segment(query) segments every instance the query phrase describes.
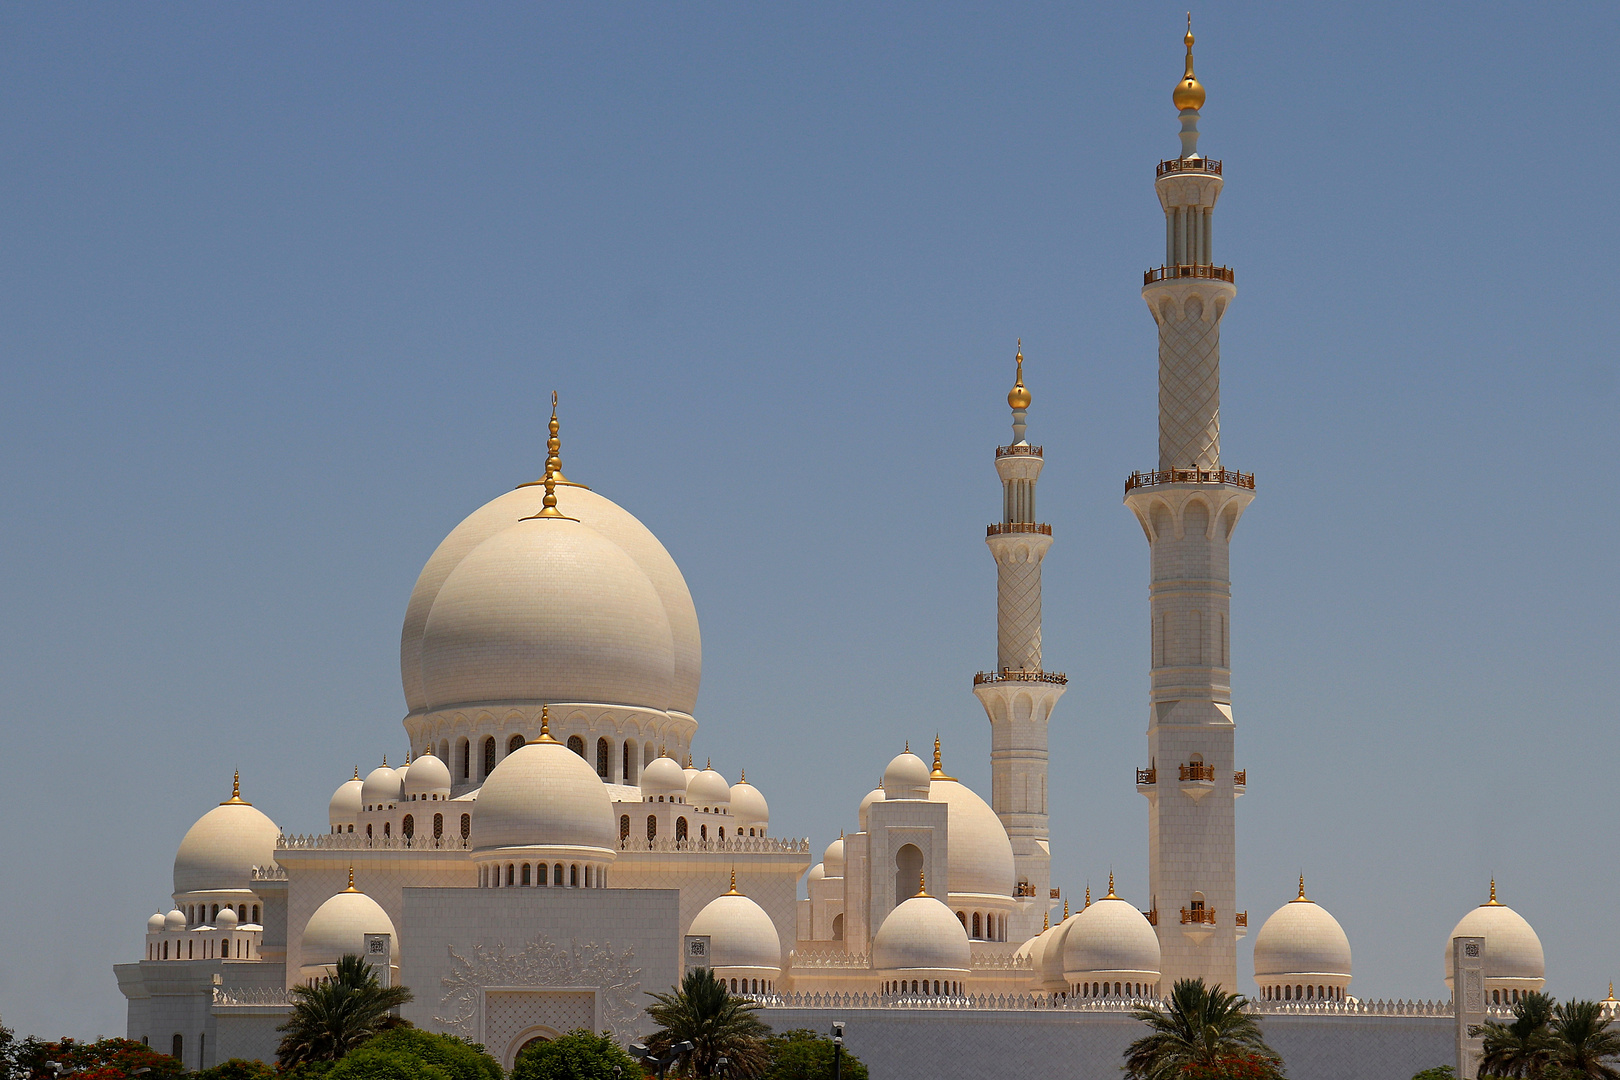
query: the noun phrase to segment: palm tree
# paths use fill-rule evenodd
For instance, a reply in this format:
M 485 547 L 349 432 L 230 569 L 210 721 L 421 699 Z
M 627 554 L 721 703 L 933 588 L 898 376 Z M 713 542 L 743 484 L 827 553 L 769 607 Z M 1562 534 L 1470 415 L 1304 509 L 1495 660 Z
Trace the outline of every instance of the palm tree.
M 1620 1036 L 1608 1031 L 1609 1021 L 1603 1014 L 1603 1007 L 1595 1001 L 1571 1001 L 1559 1005 L 1554 1011 L 1550 1029 L 1550 1062 L 1559 1069 L 1562 1076 L 1587 1080 L 1620 1080 L 1620 1071 L 1612 1064 L 1620 1055 Z
M 1166 1007 L 1137 1009 L 1132 1015 L 1150 1028 L 1152 1033 L 1133 1042 L 1125 1051 L 1127 1080 L 1167 1080 L 1239 1058 L 1281 1077 L 1281 1059 L 1263 1040 L 1259 1025 L 1246 1010 L 1248 1003 L 1243 996 L 1224 992 L 1219 985 L 1207 988 L 1202 979 L 1185 979 L 1175 983 Z
M 651 994 L 656 1002 L 645 1010 L 661 1028 L 646 1042 L 650 1050 L 659 1055 L 681 1041 L 690 1041 L 694 1047 L 686 1056 L 684 1067 L 697 1077 L 712 1077 L 718 1057 L 728 1058 L 727 1075 L 745 1078 L 757 1077 L 768 1063 L 767 1041 L 771 1029 L 754 1015 L 758 1005 L 731 994 L 708 968 L 696 968 L 684 975 L 680 987 L 669 993 Z
M 1471 1033 L 1483 1035 L 1482 1057 L 1479 1064 L 1479 1072 L 1501 1077 L 1522 1078 L 1538 1078 L 1543 1076 L 1551 1056 L 1552 1042 L 1549 1028 L 1554 1012 L 1554 999 L 1542 994 L 1533 992 L 1523 996 L 1513 1005 L 1514 1021 L 1508 1024 L 1492 1021 L 1473 1029 Z
M 285 1034 L 277 1050 L 278 1063 L 283 1066 L 340 1058 L 379 1032 L 404 1023 L 391 1011 L 414 998 L 408 987 L 383 987 L 371 966 L 359 955 L 349 954 L 340 958 L 333 978 L 316 984 L 296 986 L 290 993 L 293 1005 L 288 1021 L 276 1029 Z

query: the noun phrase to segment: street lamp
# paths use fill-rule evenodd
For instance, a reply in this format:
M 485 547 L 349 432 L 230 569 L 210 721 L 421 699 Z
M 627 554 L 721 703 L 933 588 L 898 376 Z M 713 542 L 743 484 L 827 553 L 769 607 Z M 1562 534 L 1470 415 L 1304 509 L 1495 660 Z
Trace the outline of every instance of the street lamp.
M 841 1060 L 844 1038 L 845 1023 L 841 1021 L 835 1021 L 832 1025 L 832 1034 L 835 1051 L 835 1080 L 841 1080 Z
M 730 1064 L 729 1058 L 725 1055 L 721 1055 L 716 1058 L 714 1065 L 714 1076 L 721 1077 L 725 1076 Z
M 688 1053 L 694 1049 L 694 1044 L 690 1041 L 682 1041 L 671 1046 L 663 1056 L 653 1054 L 643 1042 L 632 1043 L 628 1049 L 631 1055 L 653 1067 L 659 1080 L 664 1080 L 668 1069 L 684 1054 Z

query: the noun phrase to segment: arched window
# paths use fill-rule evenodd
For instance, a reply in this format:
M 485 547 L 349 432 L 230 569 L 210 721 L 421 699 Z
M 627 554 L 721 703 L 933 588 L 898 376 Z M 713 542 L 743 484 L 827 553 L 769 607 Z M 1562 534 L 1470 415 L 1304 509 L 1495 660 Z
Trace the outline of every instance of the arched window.
M 567 748 L 572 751 L 582 758 L 585 758 L 586 754 L 583 738 L 577 735 L 571 735 L 567 740 Z
M 383 824 L 383 834 L 385 838 L 391 837 L 391 823 L 385 821 Z
M 677 841 L 683 841 L 687 839 L 688 835 L 688 823 L 686 818 L 683 816 L 676 819 L 675 828 L 675 837 Z
M 507 753 L 509 755 L 515 752 L 525 744 L 524 736 L 520 734 L 515 734 L 508 740 Z
M 528 888 L 531 884 L 531 864 L 527 863 L 523 863 L 521 867 L 521 885 Z
M 219 904 L 214 904 L 211 909 L 210 922 L 217 922 L 219 908 Z
M 174 1033 L 172 1040 L 172 1057 L 178 1060 L 183 1060 L 183 1036 L 179 1033 Z
M 459 774 L 462 780 L 470 780 L 470 743 L 465 737 L 457 739 L 457 757 L 459 764 Z
M 605 738 L 599 737 L 597 744 L 597 772 L 600 778 L 605 781 L 609 780 L 610 754 L 609 742 Z
M 415 828 L 413 815 L 407 813 L 402 820 L 402 836 L 408 840 L 414 838 L 414 832 Z
M 505 885 L 509 887 L 514 886 L 515 882 L 515 864 L 508 863 L 506 867 L 505 874 Z
M 708 837 L 707 827 L 706 824 L 700 824 L 700 839 L 707 841 Z
M 569 873 L 569 888 L 575 888 L 579 887 L 579 864 L 570 864 Z
M 460 824 L 460 835 L 464 841 L 470 837 L 470 814 L 462 814 Z
M 621 815 L 619 822 L 619 839 L 622 848 L 627 843 L 630 832 L 630 819 L 629 815 Z
M 563 884 L 563 865 L 559 863 L 554 865 L 553 882 L 554 887 L 561 887 Z
M 486 778 L 495 769 L 496 759 L 496 740 L 491 736 L 484 739 L 482 746 L 482 776 Z
M 841 913 L 834 917 L 832 925 L 833 940 L 843 940 L 843 914 Z
M 980 913 L 976 912 L 972 914 L 970 934 L 972 938 L 977 939 L 981 938 L 981 918 Z
M 443 813 L 436 813 L 433 818 L 433 834 L 435 841 L 443 838 Z
M 916 845 L 908 843 L 902 846 L 895 854 L 894 899 L 895 906 L 916 895 L 918 891 L 923 863 L 922 853 Z
M 367 838 L 371 838 L 373 834 L 372 830 L 373 828 L 371 823 L 367 823 L 366 828 L 366 834 Z
M 239 923 L 245 923 L 249 921 L 247 917 L 247 909 L 246 905 L 238 905 L 237 911 Z
M 347 825 L 347 833 L 352 834 L 354 831 L 354 826 L 352 823 Z
M 623 746 L 622 758 L 623 776 L 623 783 L 627 785 L 634 785 L 636 781 L 635 758 L 635 745 L 633 740 L 626 740 Z
M 647 820 L 647 838 L 650 843 L 656 839 L 657 833 L 657 820 L 656 815 L 648 815 Z

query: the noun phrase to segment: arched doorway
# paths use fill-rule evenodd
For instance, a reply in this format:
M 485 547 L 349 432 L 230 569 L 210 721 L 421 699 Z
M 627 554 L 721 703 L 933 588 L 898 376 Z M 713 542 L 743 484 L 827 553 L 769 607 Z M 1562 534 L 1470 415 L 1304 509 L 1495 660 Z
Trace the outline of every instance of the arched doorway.
M 509 1045 L 503 1066 L 510 1073 L 522 1052 L 533 1046 L 555 1040 L 561 1033 L 549 1027 L 543 1026 L 534 1026 L 520 1033 Z
M 897 906 L 918 893 L 923 863 L 923 854 L 916 845 L 908 843 L 902 846 L 895 854 L 895 891 L 894 904 Z

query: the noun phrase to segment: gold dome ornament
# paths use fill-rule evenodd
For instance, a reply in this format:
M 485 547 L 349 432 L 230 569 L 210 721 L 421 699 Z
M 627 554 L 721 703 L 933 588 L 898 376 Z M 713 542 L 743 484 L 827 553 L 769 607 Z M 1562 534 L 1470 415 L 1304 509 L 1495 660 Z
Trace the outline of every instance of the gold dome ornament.
M 1015 410 L 1024 410 L 1030 406 L 1032 398 L 1023 381 L 1022 374 L 1022 367 L 1023 359 L 1021 349 L 1021 337 L 1017 341 L 1017 350 L 1015 358 L 1016 370 L 1015 385 L 1009 392 L 1007 399 L 1010 407 Z
M 537 514 L 521 519 L 525 521 L 548 519 L 574 521 L 579 520 L 563 514 L 558 510 L 555 489 L 561 478 L 559 453 L 560 443 L 558 432 L 557 408 L 558 394 L 553 390 L 552 399 L 552 411 L 549 424 L 548 455 L 542 480 L 545 491 L 542 508 Z
M 1187 16 L 1187 30 L 1184 40 L 1186 47 L 1185 74 L 1173 92 L 1173 101 L 1178 110 L 1200 110 L 1206 99 L 1205 90 L 1194 74 L 1194 58 L 1192 49 L 1195 39 L 1191 29 L 1190 11 Z

